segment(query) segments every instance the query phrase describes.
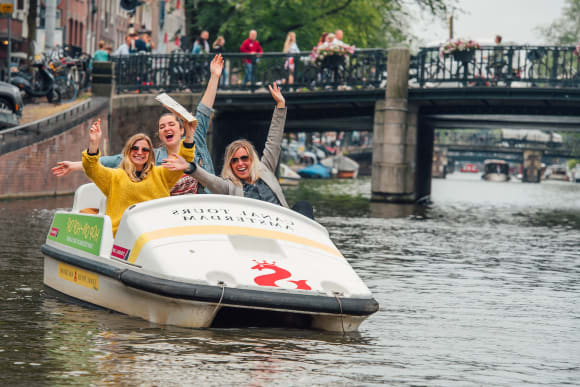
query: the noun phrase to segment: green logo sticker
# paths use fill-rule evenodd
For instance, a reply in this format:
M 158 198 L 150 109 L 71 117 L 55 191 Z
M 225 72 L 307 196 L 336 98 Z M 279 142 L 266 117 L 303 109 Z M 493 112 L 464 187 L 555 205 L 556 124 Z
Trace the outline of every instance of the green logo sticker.
M 104 217 L 98 217 L 85 215 L 65 214 L 56 214 L 49 233 L 48 238 L 62 244 L 91 253 L 95 255 L 99 255 L 104 221 Z

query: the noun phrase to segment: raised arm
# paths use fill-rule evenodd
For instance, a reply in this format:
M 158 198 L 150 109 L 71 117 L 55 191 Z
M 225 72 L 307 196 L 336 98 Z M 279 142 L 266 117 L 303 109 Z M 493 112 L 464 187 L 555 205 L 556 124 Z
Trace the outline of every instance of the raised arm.
M 211 174 L 215 173 L 213 164 L 207 144 L 206 138 L 211 116 L 213 113 L 213 106 L 217 92 L 220 77 L 224 67 L 224 61 L 221 55 L 216 55 L 210 65 L 210 71 L 211 75 L 205 92 L 196 110 L 196 118 L 198 121 L 198 126 L 195 132 L 194 137 L 196 145 L 196 162 Z
M 217 92 L 219 81 L 221 75 L 224 67 L 224 61 L 222 56 L 218 53 L 213 59 L 210 64 L 210 79 L 205 92 L 200 102 L 212 109 L 214 104 Z
M 270 171 L 275 172 L 279 159 L 281 151 L 281 145 L 286 117 L 286 111 L 285 100 L 277 84 L 275 83 L 268 87 L 270 92 L 276 103 L 276 107 L 274 111 L 261 161 Z
M 105 195 L 108 195 L 111 185 L 112 169 L 102 166 L 99 162 L 99 147 L 101 142 L 102 136 L 100 125 L 100 119 L 91 125 L 89 136 L 89 146 L 87 150 L 82 153 L 82 165 L 86 174 L 99 188 Z

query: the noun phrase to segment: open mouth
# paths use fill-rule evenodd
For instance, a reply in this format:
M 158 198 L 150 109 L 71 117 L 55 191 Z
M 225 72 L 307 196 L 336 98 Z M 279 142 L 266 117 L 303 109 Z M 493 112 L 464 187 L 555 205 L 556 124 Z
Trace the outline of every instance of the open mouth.
M 173 133 L 169 133 L 165 136 L 167 141 L 171 141 L 174 137 L 174 134 Z

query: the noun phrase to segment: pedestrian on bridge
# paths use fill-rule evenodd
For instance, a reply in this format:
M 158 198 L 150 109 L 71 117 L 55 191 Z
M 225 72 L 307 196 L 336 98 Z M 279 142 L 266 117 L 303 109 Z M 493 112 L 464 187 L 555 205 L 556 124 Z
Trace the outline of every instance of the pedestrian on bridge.
M 257 41 L 257 30 L 251 30 L 248 37 L 242 44 L 240 47 L 240 52 L 252 54 L 251 56 L 244 57 L 242 61 L 245 67 L 245 72 L 242 84 L 245 85 L 249 81 L 251 85 L 254 80 L 254 66 L 257 61 L 256 55 L 261 54 L 263 51 L 259 41 Z
M 296 40 L 296 36 L 295 32 L 291 31 L 287 34 L 286 40 L 283 47 L 283 52 L 287 54 L 297 54 L 301 52 L 297 44 Z M 288 76 L 288 84 L 293 84 L 294 80 L 295 57 L 294 55 L 288 55 L 284 65 L 284 69 L 288 71 L 289 75 Z

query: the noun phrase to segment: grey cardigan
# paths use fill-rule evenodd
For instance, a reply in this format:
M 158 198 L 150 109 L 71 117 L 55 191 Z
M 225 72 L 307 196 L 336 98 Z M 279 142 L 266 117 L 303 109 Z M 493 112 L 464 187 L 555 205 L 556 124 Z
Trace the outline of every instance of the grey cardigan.
M 285 123 L 287 110 L 286 108 L 275 108 L 269 130 L 268 135 L 263 154 L 258 164 L 259 176 L 273 192 L 282 205 L 282 206 L 289 208 L 275 173 L 280 155 L 281 149 L 281 145 Z M 198 167 L 191 175 L 214 194 L 222 194 L 238 196 L 244 196 L 243 187 L 234 184 L 231 180 L 216 176 Z

